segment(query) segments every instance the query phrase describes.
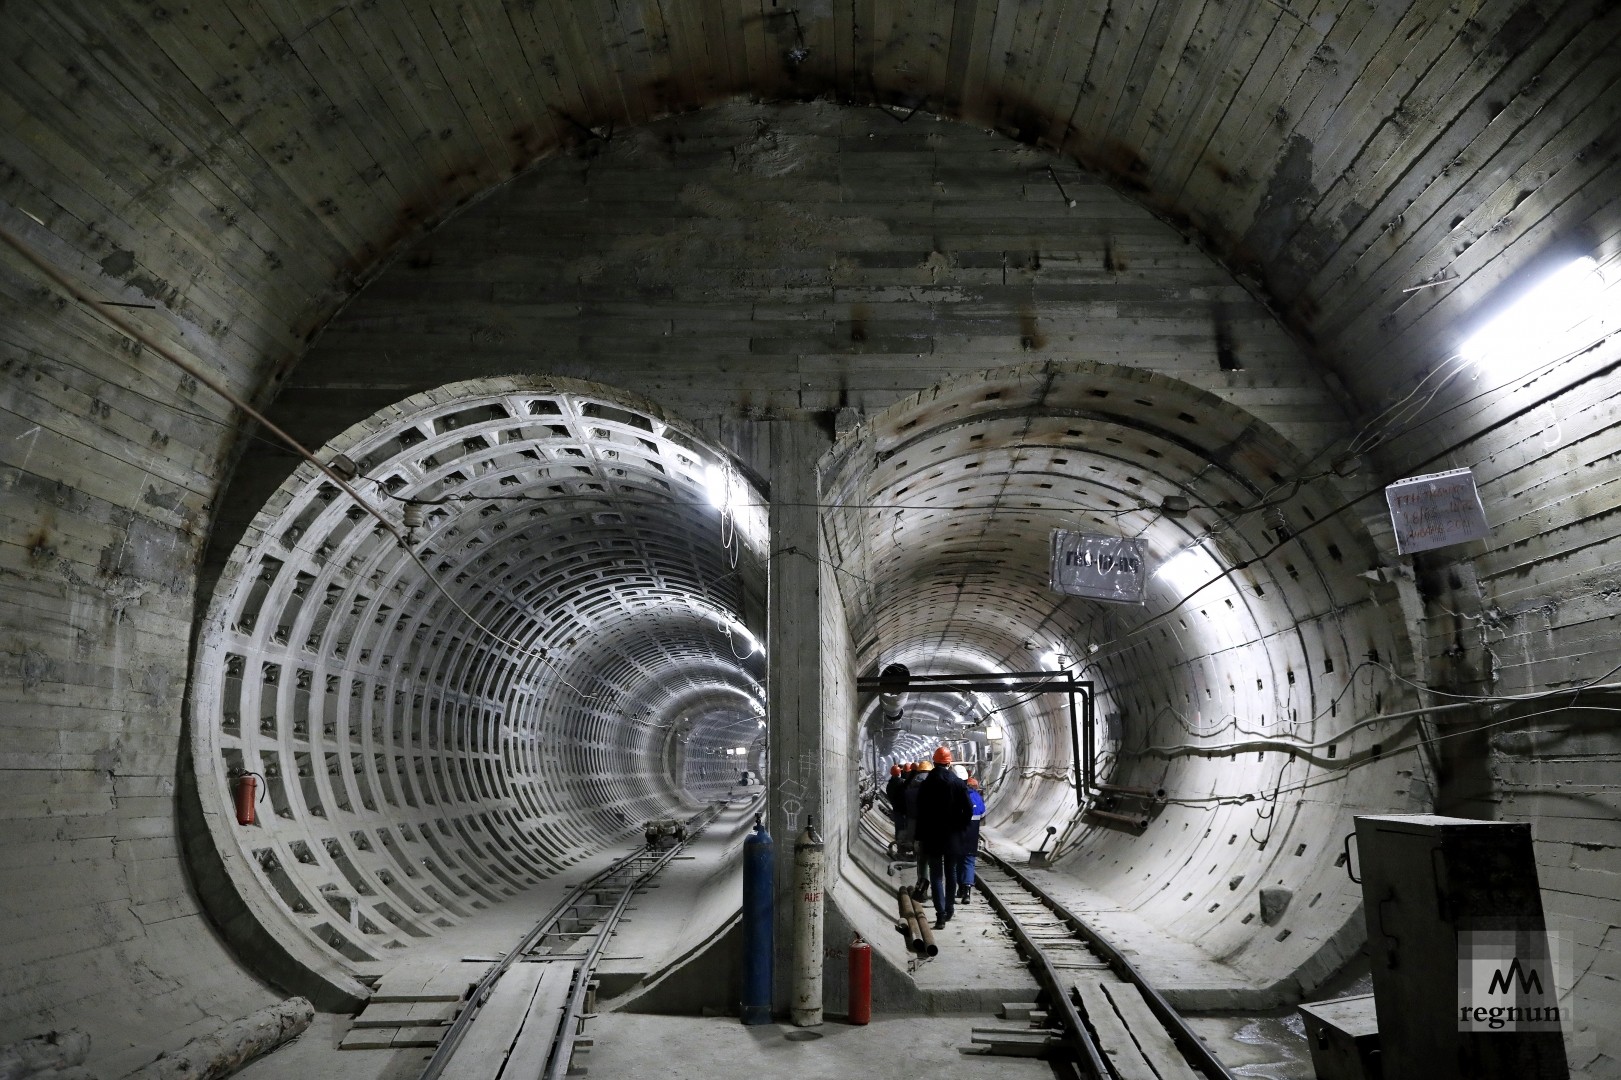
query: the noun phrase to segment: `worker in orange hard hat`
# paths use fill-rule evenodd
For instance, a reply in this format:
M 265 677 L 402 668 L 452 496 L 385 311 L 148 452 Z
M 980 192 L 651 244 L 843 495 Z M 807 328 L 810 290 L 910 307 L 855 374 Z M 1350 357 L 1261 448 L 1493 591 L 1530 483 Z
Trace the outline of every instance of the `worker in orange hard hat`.
M 942 929 L 952 917 L 958 891 L 957 874 L 963 834 L 972 816 L 972 806 L 965 782 L 950 767 L 954 757 L 947 746 L 939 746 L 932 755 L 934 767 L 919 787 L 915 815 L 915 842 L 920 854 L 920 863 L 927 861 L 929 879 L 936 916 L 935 929 Z

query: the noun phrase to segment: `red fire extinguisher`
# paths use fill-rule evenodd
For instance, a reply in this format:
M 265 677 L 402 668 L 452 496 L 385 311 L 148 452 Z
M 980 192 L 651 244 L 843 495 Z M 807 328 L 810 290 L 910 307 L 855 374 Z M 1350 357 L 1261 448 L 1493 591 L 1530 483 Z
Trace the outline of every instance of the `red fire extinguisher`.
M 263 792 L 258 790 L 258 782 L 255 778 L 264 779 L 257 773 L 242 771 L 232 773 L 235 784 L 235 799 L 236 819 L 239 825 L 250 826 L 256 823 L 255 802 L 263 800 Z
M 849 992 L 848 1021 L 854 1025 L 865 1025 L 871 1022 L 871 982 L 872 946 L 856 933 L 849 949 Z

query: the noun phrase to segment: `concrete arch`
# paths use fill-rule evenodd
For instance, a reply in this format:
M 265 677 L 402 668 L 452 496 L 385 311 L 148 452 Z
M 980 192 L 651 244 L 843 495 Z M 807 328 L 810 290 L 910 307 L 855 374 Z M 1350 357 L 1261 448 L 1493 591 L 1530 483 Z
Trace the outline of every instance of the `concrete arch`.
M 1331 860 L 1301 855 L 1333 850 L 1357 811 L 1390 808 L 1393 788 L 1403 810 L 1426 811 L 1435 797 L 1411 721 L 1374 719 L 1415 704 L 1414 694 L 1394 675 L 1411 662 L 1414 644 L 1384 613 L 1396 592 L 1363 576 L 1379 559 L 1377 542 L 1360 521 L 1340 512 L 1361 481 L 1302 451 L 1245 410 L 1175 378 L 1101 362 L 1052 361 L 963 376 L 897 403 L 840 440 L 825 465 L 829 534 L 859 670 L 869 674 L 898 661 L 919 674 L 985 674 L 1038 668 L 1046 651 L 1064 654 L 1067 668 L 1094 681 L 1104 780 L 1169 792 L 1142 835 L 1077 811 L 1068 714 L 1058 699 L 992 697 L 1011 733 L 1002 783 L 992 787 L 987 823 L 1016 843 L 1036 848 L 1049 825 L 1059 828 L 1060 867 L 1167 933 L 1200 942 L 1257 1001 L 1282 1001 L 1325 980 L 1353 955 L 1362 937 L 1360 893 Z M 1048 585 L 1049 532 L 1057 527 L 1141 538 L 1154 569 L 1198 551 L 1194 575 L 1154 573 L 1141 608 L 1058 595 Z M 1260 888 L 1281 886 L 1308 898 L 1270 937 L 1253 932 Z M 1174 890 L 1165 870 L 1198 864 L 1199 875 Z M 1190 509 L 1166 510 L 1175 497 Z
M 761 497 L 734 480 L 736 507 L 722 513 L 705 493 L 708 469 L 733 469 L 722 452 L 648 400 L 590 382 L 515 377 L 454 383 L 411 397 L 352 426 L 318 453 L 355 474 L 352 485 L 388 521 L 405 521 L 406 545 L 306 461 L 283 484 L 231 552 L 198 635 L 190 701 L 199 811 L 226 879 L 210 892 L 250 963 L 263 962 L 278 981 L 329 1002 L 364 998 L 355 967 L 376 962 L 554 874 L 655 818 L 701 802 L 714 782 L 687 791 L 686 773 L 657 763 L 712 755 L 763 713 L 763 656 L 738 653 L 730 638 L 748 633 L 743 609 L 763 591 Z M 254 824 L 234 819 L 231 799 L 243 773 L 259 774 L 269 794 Z M 731 517 L 733 552 L 721 547 L 724 516 Z

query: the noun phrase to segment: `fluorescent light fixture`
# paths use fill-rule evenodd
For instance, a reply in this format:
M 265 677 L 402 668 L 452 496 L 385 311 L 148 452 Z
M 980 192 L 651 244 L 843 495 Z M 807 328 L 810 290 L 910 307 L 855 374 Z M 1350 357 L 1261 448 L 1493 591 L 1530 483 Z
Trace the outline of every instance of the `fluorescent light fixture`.
M 1573 327 L 1598 313 L 1598 299 L 1606 287 L 1593 258 L 1584 256 L 1573 260 L 1534 286 L 1462 344 L 1460 354 L 1479 368 L 1494 370 L 1501 374 L 1522 373 L 1569 350 L 1566 336 Z
M 711 464 L 706 467 L 704 478 L 705 489 L 710 503 L 718 509 L 727 509 L 730 503 L 729 478 L 726 471 L 722 466 Z
M 1162 581 L 1178 594 L 1185 596 L 1219 576 L 1223 572 L 1214 558 L 1199 544 L 1179 552 L 1161 564 L 1152 576 Z
M 1049 650 L 1042 655 L 1041 660 L 1041 666 L 1046 669 L 1055 670 L 1062 668 L 1062 654 L 1056 650 Z
M 1003 739 L 1003 730 L 998 724 L 991 722 L 986 724 L 986 735 L 988 740 L 995 741 Z

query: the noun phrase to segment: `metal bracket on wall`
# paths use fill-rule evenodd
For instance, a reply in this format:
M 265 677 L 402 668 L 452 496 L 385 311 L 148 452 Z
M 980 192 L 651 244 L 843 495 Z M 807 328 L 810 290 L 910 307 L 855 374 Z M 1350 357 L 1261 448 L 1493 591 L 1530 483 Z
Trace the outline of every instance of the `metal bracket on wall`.
M 1352 851 L 1352 842 L 1355 837 L 1355 831 L 1346 834 L 1343 840 L 1344 863 L 1347 875 L 1354 884 L 1361 884 L 1362 880 L 1354 871 L 1352 867 L 1354 861 Z

